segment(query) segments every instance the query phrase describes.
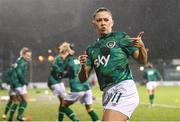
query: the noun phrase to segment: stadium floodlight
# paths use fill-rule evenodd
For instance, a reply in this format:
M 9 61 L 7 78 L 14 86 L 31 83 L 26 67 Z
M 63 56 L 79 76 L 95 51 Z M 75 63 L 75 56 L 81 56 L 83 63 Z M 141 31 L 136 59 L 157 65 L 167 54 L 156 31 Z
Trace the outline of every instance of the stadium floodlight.
M 52 50 L 50 49 L 48 49 L 48 53 L 52 53 Z
M 179 71 L 180 71 L 180 66 L 176 66 L 176 70 Z
M 140 68 L 140 71 L 144 71 L 144 66 L 140 66 L 139 70 Z
M 173 59 L 172 62 L 173 65 L 180 65 L 180 59 Z
M 55 56 L 50 55 L 48 57 L 48 61 L 52 62 L 52 60 L 53 62 L 55 58 L 53 57 Z
M 40 55 L 39 57 L 38 55 L 38 59 L 41 63 L 42 62 L 44 61 L 44 57 Z

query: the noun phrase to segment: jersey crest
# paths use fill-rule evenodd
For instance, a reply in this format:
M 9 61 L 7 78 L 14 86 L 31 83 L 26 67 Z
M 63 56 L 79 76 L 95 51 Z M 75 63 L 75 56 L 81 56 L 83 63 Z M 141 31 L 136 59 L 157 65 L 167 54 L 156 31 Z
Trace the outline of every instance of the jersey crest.
M 152 71 L 148 71 L 148 73 L 147 71 L 148 75 L 153 75 L 155 73 Z
M 114 47 L 116 44 L 116 42 L 114 41 L 110 41 L 106 43 L 106 46 L 109 48 L 114 48 Z

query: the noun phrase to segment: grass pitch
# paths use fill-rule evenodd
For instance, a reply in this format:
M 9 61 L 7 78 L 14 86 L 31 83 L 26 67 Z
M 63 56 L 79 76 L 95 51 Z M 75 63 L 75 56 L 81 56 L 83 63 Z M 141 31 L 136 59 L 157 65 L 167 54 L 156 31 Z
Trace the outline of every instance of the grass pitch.
M 156 89 L 155 100 L 155 106 L 152 108 L 150 108 L 148 99 L 148 95 L 145 86 L 138 86 L 138 89 L 140 97 L 140 104 L 133 114 L 130 120 L 131 121 L 180 121 L 180 87 L 159 87 Z M 52 94 L 48 89 L 29 89 L 29 95 L 30 101 L 24 115 L 31 117 L 33 121 L 56 121 L 57 119 L 57 113 L 59 102 L 58 104 L 58 99 L 54 96 Z M 71 106 L 72 109 L 76 114 L 79 119 L 80 120 L 87 121 L 91 121 L 91 120 L 86 111 L 84 105 L 83 105 L 78 102 Z M 93 88 L 93 93 L 96 98 L 93 106 L 95 111 L 98 115 L 101 120 L 103 112 L 102 109 L 101 99 L 102 91 L 101 93 L 97 85 L 96 87 Z M 7 101 L 2 101 L 1 99 L 0 104 L 0 115 L 1 115 L 2 115 Z M 0 96 L 7 96 L 7 91 L 5 90 L 0 90 Z M 68 121 L 70 120 L 66 117 L 65 117 L 64 121 Z M 3 121 L 2 120 L 1 116 L 0 116 L 0 121 Z

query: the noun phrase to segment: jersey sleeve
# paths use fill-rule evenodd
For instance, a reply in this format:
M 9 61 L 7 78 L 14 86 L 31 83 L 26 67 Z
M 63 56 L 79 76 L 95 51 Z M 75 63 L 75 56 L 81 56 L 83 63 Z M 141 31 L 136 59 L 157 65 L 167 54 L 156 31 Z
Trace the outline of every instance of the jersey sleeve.
M 25 78 L 25 72 L 27 68 L 27 64 L 22 62 L 19 62 L 17 65 L 16 69 L 17 75 L 18 78 L 21 84 L 26 84 L 27 86 L 28 82 Z
M 58 78 L 62 78 L 63 76 L 63 72 L 64 72 L 63 68 L 63 64 L 62 64 L 60 59 L 57 58 L 52 62 L 51 67 L 51 73 L 54 77 Z
M 146 70 L 143 74 L 143 78 L 146 79 L 147 79 L 147 74 Z
M 155 70 L 156 71 L 156 75 L 159 80 L 163 79 L 162 78 L 162 77 L 159 71 Z
M 77 77 L 80 69 L 80 63 L 78 59 L 76 59 L 73 55 L 69 60 L 67 64 L 66 65 L 65 69 L 67 72 L 67 74 L 68 78 L 73 79 Z
M 53 70 L 56 72 L 60 72 L 59 73 L 63 71 L 61 69 L 58 65 L 58 61 L 56 59 L 54 62 L 53 61 L 51 67 L 52 69 Z
M 2 77 L 2 82 L 9 84 L 10 80 L 10 74 L 11 70 L 9 69 L 7 69 L 7 70 L 3 72 Z
M 90 51 L 91 53 L 91 48 L 89 46 L 86 50 L 86 54 L 88 55 L 86 63 L 87 66 L 92 67 L 93 67 L 93 63 L 91 59 L 92 59 L 91 56 L 92 58 Z
M 128 56 L 134 54 L 132 53 L 138 50 L 138 48 L 132 45 L 132 40 L 128 39 L 131 37 L 124 32 L 123 33 L 123 38 L 120 39 L 120 45 L 124 50 Z

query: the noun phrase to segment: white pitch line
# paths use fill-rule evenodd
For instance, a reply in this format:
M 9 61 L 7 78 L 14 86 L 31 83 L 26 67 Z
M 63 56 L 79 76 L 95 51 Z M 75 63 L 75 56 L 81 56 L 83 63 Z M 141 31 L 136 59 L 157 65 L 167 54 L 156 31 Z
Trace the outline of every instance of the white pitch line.
M 154 104 L 155 107 L 162 107 L 167 108 L 180 109 L 180 106 L 171 105 L 165 104 Z M 149 103 L 139 103 L 142 105 L 149 105 Z

